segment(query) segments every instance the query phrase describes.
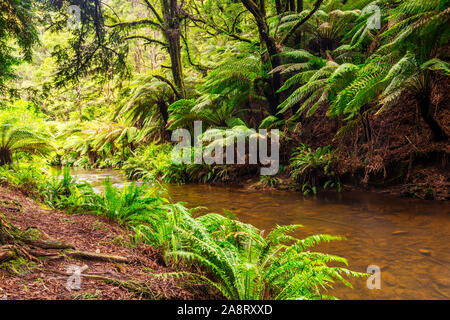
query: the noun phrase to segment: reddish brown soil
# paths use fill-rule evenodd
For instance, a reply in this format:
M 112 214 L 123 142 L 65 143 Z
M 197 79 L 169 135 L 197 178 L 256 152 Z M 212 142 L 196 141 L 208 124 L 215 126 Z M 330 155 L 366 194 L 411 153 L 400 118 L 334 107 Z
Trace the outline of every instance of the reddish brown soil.
M 170 278 L 166 279 L 150 277 L 150 273 L 161 273 L 174 271 L 160 263 L 161 259 L 157 251 L 146 245 L 133 246 L 130 241 L 131 234 L 117 225 L 99 216 L 92 214 L 70 215 L 60 211 L 45 209 L 32 200 L 26 197 L 20 192 L 0 185 L 0 213 L 4 215 L 10 223 L 23 230 L 31 227 L 36 228 L 51 238 L 71 243 L 79 250 L 117 255 L 128 258 L 131 263 L 125 264 L 75 260 L 66 258 L 48 261 L 42 260 L 36 263 L 26 263 L 17 268 L 20 273 L 11 272 L 11 267 L 15 265 L 9 262 L 0 264 L 0 299 L 143 299 L 147 298 L 160 299 L 183 299 L 204 298 L 184 289 L 180 283 Z M 81 290 L 71 292 L 65 287 L 68 279 L 67 269 L 70 265 L 82 266 L 87 265 L 88 269 L 83 274 L 97 275 L 122 281 L 136 281 L 147 284 L 151 295 L 141 296 L 119 285 L 109 284 L 103 281 L 82 277 Z

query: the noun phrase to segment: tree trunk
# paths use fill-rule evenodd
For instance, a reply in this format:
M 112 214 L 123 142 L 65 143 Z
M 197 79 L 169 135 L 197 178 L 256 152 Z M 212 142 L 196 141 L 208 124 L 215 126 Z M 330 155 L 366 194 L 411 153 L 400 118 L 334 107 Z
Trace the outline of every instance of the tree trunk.
M 182 97 L 185 97 L 185 90 L 183 74 L 183 69 L 181 59 L 181 49 L 180 34 L 180 30 L 174 29 L 169 29 L 164 32 L 168 46 L 168 51 L 170 56 L 171 62 L 171 68 L 172 74 L 174 81 L 176 87 Z
M 301 13 L 303 10 L 303 0 L 297 0 L 297 13 Z
M 269 28 L 267 24 L 266 17 L 263 13 L 261 8 L 255 5 L 255 3 L 251 0 L 241 0 L 244 6 L 251 12 L 255 19 L 257 24 L 259 34 L 262 41 L 266 46 L 272 70 L 273 69 L 281 65 L 281 60 L 278 55 L 279 51 L 277 47 L 275 39 L 270 35 Z M 276 92 L 282 87 L 282 78 L 279 72 L 277 72 L 272 75 L 271 83 L 273 92 L 270 103 L 270 110 L 272 114 L 275 114 L 278 106 L 280 102 L 279 94 Z
M 12 157 L 11 152 L 9 149 L 5 149 L 3 148 L 1 149 L 0 150 L 0 166 L 7 165 L 12 163 Z
M 78 84 L 76 89 L 77 99 L 77 105 L 79 113 L 80 118 L 80 122 L 84 121 L 83 120 L 83 113 L 81 101 L 81 89 L 79 84 Z
M 430 98 L 430 93 L 427 92 L 422 94 L 418 97 L 420 113 L 422 117 L 432 131 L 434 140 L 437 141 L 443 141 L 448 139 L 448 136 L 439 124 L 433 117 L 430 112 L 430 107 L 431 103 Z
M 282 12 L 282 5 L 281 0 L 275 0 L 275 4 L 277 13 L 277 15 L 280 15 Z
M 183 68 L 181 60 L 181 21 L 179 16 L 177 0 L 161 0 L 164 23 L 164 36 L 165 36 L 171 61 L 171 70 L 175 85 L 181 96 L 185 97 L 186 93 L 185 90 L 183 72 Z
M 288 9 L 292 12 L 295 12 L 296 11 L 295 4 L 295 0 L 289 0 L 289 5 L 290 9 Z

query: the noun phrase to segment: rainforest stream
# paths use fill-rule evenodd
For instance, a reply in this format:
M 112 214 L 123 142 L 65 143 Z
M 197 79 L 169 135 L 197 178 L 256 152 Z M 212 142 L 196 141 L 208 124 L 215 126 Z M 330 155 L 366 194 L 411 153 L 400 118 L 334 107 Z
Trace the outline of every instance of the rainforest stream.
M 207 207 L 207 212 L 223 213 L 223 209 L 230 210 L 241 221 L 252 224 L 267 232 L 276 225 L 299 224 L 304 226 L 294 235 L 301 237 L 322 233 L 345 236 L 348 240 L 319 245 L 312 250 L 327 252 L 347 258 L 350 269 L 365 272 L 370 264 L 381 268 L 381 289 L 368 290 L 365 279 L 351 279 L 354 289 L 339 285 L 328 292 L 342 299 L 450 299 L 450 241 L 450 207 L 448 203 L 435 201 L 424 201 L 363 192 L 346 192 L 304 197 L 301 193 L 284 191 L 251 191 L 236 187 L 201 185 L 165 185 L 169 197 L 175 201 L 182 201 L 189 207 Z M 113 170 L 89 170 L 73 169 L 72 174 L 79 181 L 86 181 L 92 184 L 96 191 L 101 191 L 102 181 L 109 176 L 114 184 L 119 187 L 125 183 L 125 179 L 121 173 Z

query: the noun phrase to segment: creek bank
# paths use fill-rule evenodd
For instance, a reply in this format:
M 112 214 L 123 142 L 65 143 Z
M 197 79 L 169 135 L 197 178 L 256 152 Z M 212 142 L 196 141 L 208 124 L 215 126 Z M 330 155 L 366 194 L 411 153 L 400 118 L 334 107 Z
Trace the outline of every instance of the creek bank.
M 428 172 L 427 174 L 428 182 L 418 182 L 414 184 L 407 183 L 398 185 L 374 186 L 358 184 L 345 183 L 341 184 L 342 191 L 353 191 L 373 193 L 389 195 L 404 198 L 414 198 L 424 200 L 432 200 L 443 201 L 450 200 L 450 183 L 442 181 L 442 173 L 437 173 L 437 180 L 433 181 L 432 175 Z M 301 186 L 287 175 L 277 176 L 279 183 L 272 185 L 267 185 L 257 177 L 248 177 L 239 179 L 235 182 L 229 182 L 225 183 L 219 182 L 209 183 L 210 185 L 227 186 L 234 186 L 241 187 L 246 190 L 273 191 L 277 190 L 282 191 L 289 191 L 295 193 L 302 193 Z M 432 183 L 435 188 L 429 188 Z
M 150 246 L 142 244 L 136 245 L 131 240 L 132 235 L 114 223 L 100 216 L 88 213 L 70 214 L 60 211 L 47 209 L 25 195 L 16 188 L 4 186 L 0 186 L 0 212 L 10 224 L 24 232 L 43 235 L 45 239 L 56 239 L 61 243 L 71 244 L 77 251 L 59 250 L 54 246 L 50 249 L 34 244 L 29 251 L 39 257 L 33 261 L 19 258 L 13 260 L 5 259 L 0 263 L 0 298 L 11 300 L 16 299 L 118 299 L 122 300 L 137 299 L 204 299 L 213 298 L 202 286 L 189 290 L 183 287 L 180 280 L 152 277 L 150 273 L 163 273 L 175 271 L 172 267 L 163 265 L 159 252 Z M 67 290 L 67 282 L 71 274 L 66 272 L 74 266 L 86 269 L 81 276 L 81 290 Z

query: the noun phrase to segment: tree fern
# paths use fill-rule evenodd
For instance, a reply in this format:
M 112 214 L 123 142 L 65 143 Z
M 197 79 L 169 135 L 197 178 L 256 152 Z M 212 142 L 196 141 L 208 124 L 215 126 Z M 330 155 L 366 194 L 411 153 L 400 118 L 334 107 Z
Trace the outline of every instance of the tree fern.
M 0 166 L 12 163 L 13 160 L 12 155 L 15 153 L 22 152 L 32 154 L 39 154 L 44 155 L 49 153 L 54 148 L 49 140 L 51 138 L 35 131 L 30 128 L 10 123 L 6 123 L 0 124 Z

